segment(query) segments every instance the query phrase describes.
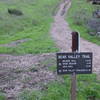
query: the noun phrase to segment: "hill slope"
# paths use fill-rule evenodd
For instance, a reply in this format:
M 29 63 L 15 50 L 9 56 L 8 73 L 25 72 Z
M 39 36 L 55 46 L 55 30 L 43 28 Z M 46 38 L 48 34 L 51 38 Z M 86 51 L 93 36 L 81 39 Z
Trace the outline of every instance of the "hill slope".
M 51 52 L 51 51 L 53 52 L 58 50 L 50 37 L 50 35 L 48 34 L 50 27 L 50 26 L 53 21 L 53 17 L 52 17 L 55 13 L 60 0 L 27 0 L 29 1 L 25 0 L 0 0 L 0 53 L 18 54 L 35 53 Z M 8 9 L 15 9 L 23 13 L 23 15 L 19 16 L 13 14 L 9 14 L 8 11 Z

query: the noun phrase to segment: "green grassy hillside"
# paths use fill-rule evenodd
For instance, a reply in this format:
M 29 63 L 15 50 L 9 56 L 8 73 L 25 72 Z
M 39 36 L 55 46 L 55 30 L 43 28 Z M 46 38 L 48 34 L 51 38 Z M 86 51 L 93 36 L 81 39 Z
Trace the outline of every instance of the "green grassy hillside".
M 75 31 L 81 32 L 80 33 L 81 37 L 82 37 L 87 40 L 89 40 L 89 41 L 97 44 L 100 45 L 100 37 L 96 36 L 92 36 L 88 34 L 88 29 L 86 25 L 87 24 L 84 24 L 88 19 L 94 17 L 92 16 L 93 12 L 94 11 L 96 11 L 94 10 L 100 7 L 97 5 L 93 5 L 89 2 L 86 1 L 88 0 L 72 0 L 72 4 L 71 7 L 68 12 L 67 16 L 67 20 L 71 28 Z M 78 24 L 75 24 L 76 23 Z
M 20 54 L 31 53 L 37 53 L 50 52 L 54 52 L 58 50 L 55 46 L 55 45 L 51 39 L 51 38 L 48 33 L 50 29 L 50 25 L 53 20 L 52 15 L 53 17 L 53 15 L 57 9 L 56 9 L 58 4 L 60 0 L 0 0 L 0 44 L 7 44 L 12 42 L 13 41 L 27 39 L 32 39 L 15 47 L 6 47 L 0 46 L 0 53 Z M 23 14 L 22 16 L 10 15 L 8 12 L 8 8 L 18 9 L 19 10 L 23 12 Z

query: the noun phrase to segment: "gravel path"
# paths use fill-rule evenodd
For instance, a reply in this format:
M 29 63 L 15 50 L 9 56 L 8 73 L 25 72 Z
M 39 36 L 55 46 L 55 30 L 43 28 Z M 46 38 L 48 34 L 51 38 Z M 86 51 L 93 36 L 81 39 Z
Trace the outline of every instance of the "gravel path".
M 51 33 L 51 34 L 57 45 L 61 50 L 61 52 L 71 52 L 71 33 L 72 31 L 69 26 L 66 20 L 64 19 L 66 14 L 67 14 L 67 10 L 70 8 L 71 4 L 70 0 L 65 0 L 60 6 L 60 8 L 58 12 L 54 18 L 54 22 L 52 26 Z M 93 71 L 99 75 L 100 77 L 100 46 L 97 45 L 93 43 L 89 42 L 88 41 L 81 38 L 80 39 L 80 51 L 85 52 L 93 52 Z

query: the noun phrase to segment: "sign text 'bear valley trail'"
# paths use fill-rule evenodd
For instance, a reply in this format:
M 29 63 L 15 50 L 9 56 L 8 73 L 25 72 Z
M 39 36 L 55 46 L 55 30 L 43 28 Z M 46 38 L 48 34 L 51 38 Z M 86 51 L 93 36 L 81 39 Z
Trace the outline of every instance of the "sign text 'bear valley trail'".
M 82 52 L 80 53 L 57 53 L 57 73 L 60 74 L 71 74 L 75 72 L 77 74 L 91 74 L 92 72 L 92 53 L 88 52 Z

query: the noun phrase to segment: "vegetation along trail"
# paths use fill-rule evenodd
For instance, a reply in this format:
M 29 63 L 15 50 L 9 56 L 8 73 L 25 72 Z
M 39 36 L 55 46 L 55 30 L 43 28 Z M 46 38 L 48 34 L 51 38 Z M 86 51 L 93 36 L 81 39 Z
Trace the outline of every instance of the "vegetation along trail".
M 16 56 L 5 54 L 0 54 L 0 91 L 5 94 L 5 95 L 7 98 L 7 100 L 16 100 L 16 99 L 21 92 L 26 89 L 30 91 L 34 89 L 35 90 L 43 91 L 46 87 L 45 86 L 51 81 L 56 81 L 54 80 L 61 81 L 63 80 L 58 76 L 57 77 L 56 71 L 52 72 L 52 67 L 51 69 L 49 68 L 55 64 L 56 67 L 56 60 L 55 53 L 45 53 L 43 54 L 34 55 L 32 54 L 28 54 L 20 56 Z M 63 0 L 65 1 L 61 3 L 58 11 L 54 17 L 54 22 L 52 25 L 52 27 L 50 33 L 52 36 L 58 47 L 59 49 L 60 47 L 61 52 L 71 52 L 71 34 L 72 30 L 70 28 L 68 24 L 64 18 L 66 14 L 68 9 L 70 8 L 71 2 L 67 0 Z M 96 74 L 97 72 L 99 77 L 100 75 L 100 53 L 100 47 L 95 44 L 89 42 L 81 38 L 80 43 L 81 41 L 81 51 L 86 51 L 93 52 L 94 56 L 94 66 L 93 70 Z M 14 42 L 10 44 L 4 45 L 5 46 L 16 46 L 16 44 L 22 43 L 26 41 L 27 41 L 27 39 L 25 40 Z
M 52 26 L 51 33 L 51 34 L 57 45 L 61 50 L 62 53 L 62 51 L 65 52 L 71 52 L 71 34 L 72 30 L 70 28 L 68 24 L 64 18 L 67 12 L 71 5 L 71 4 L 70 0 L 65 0 L 60 6 L 60 8 L 55 17 L 54 18 L 54 22 Z M 89 42 L 88 41 L 81 38 L 80 39 L 80 51 L 83 52 L 93 52 L 93 72 L 97 73 L 98 75 L 99 77 L 100 75 L 100 46 L 97 45 L 93 43 Z

